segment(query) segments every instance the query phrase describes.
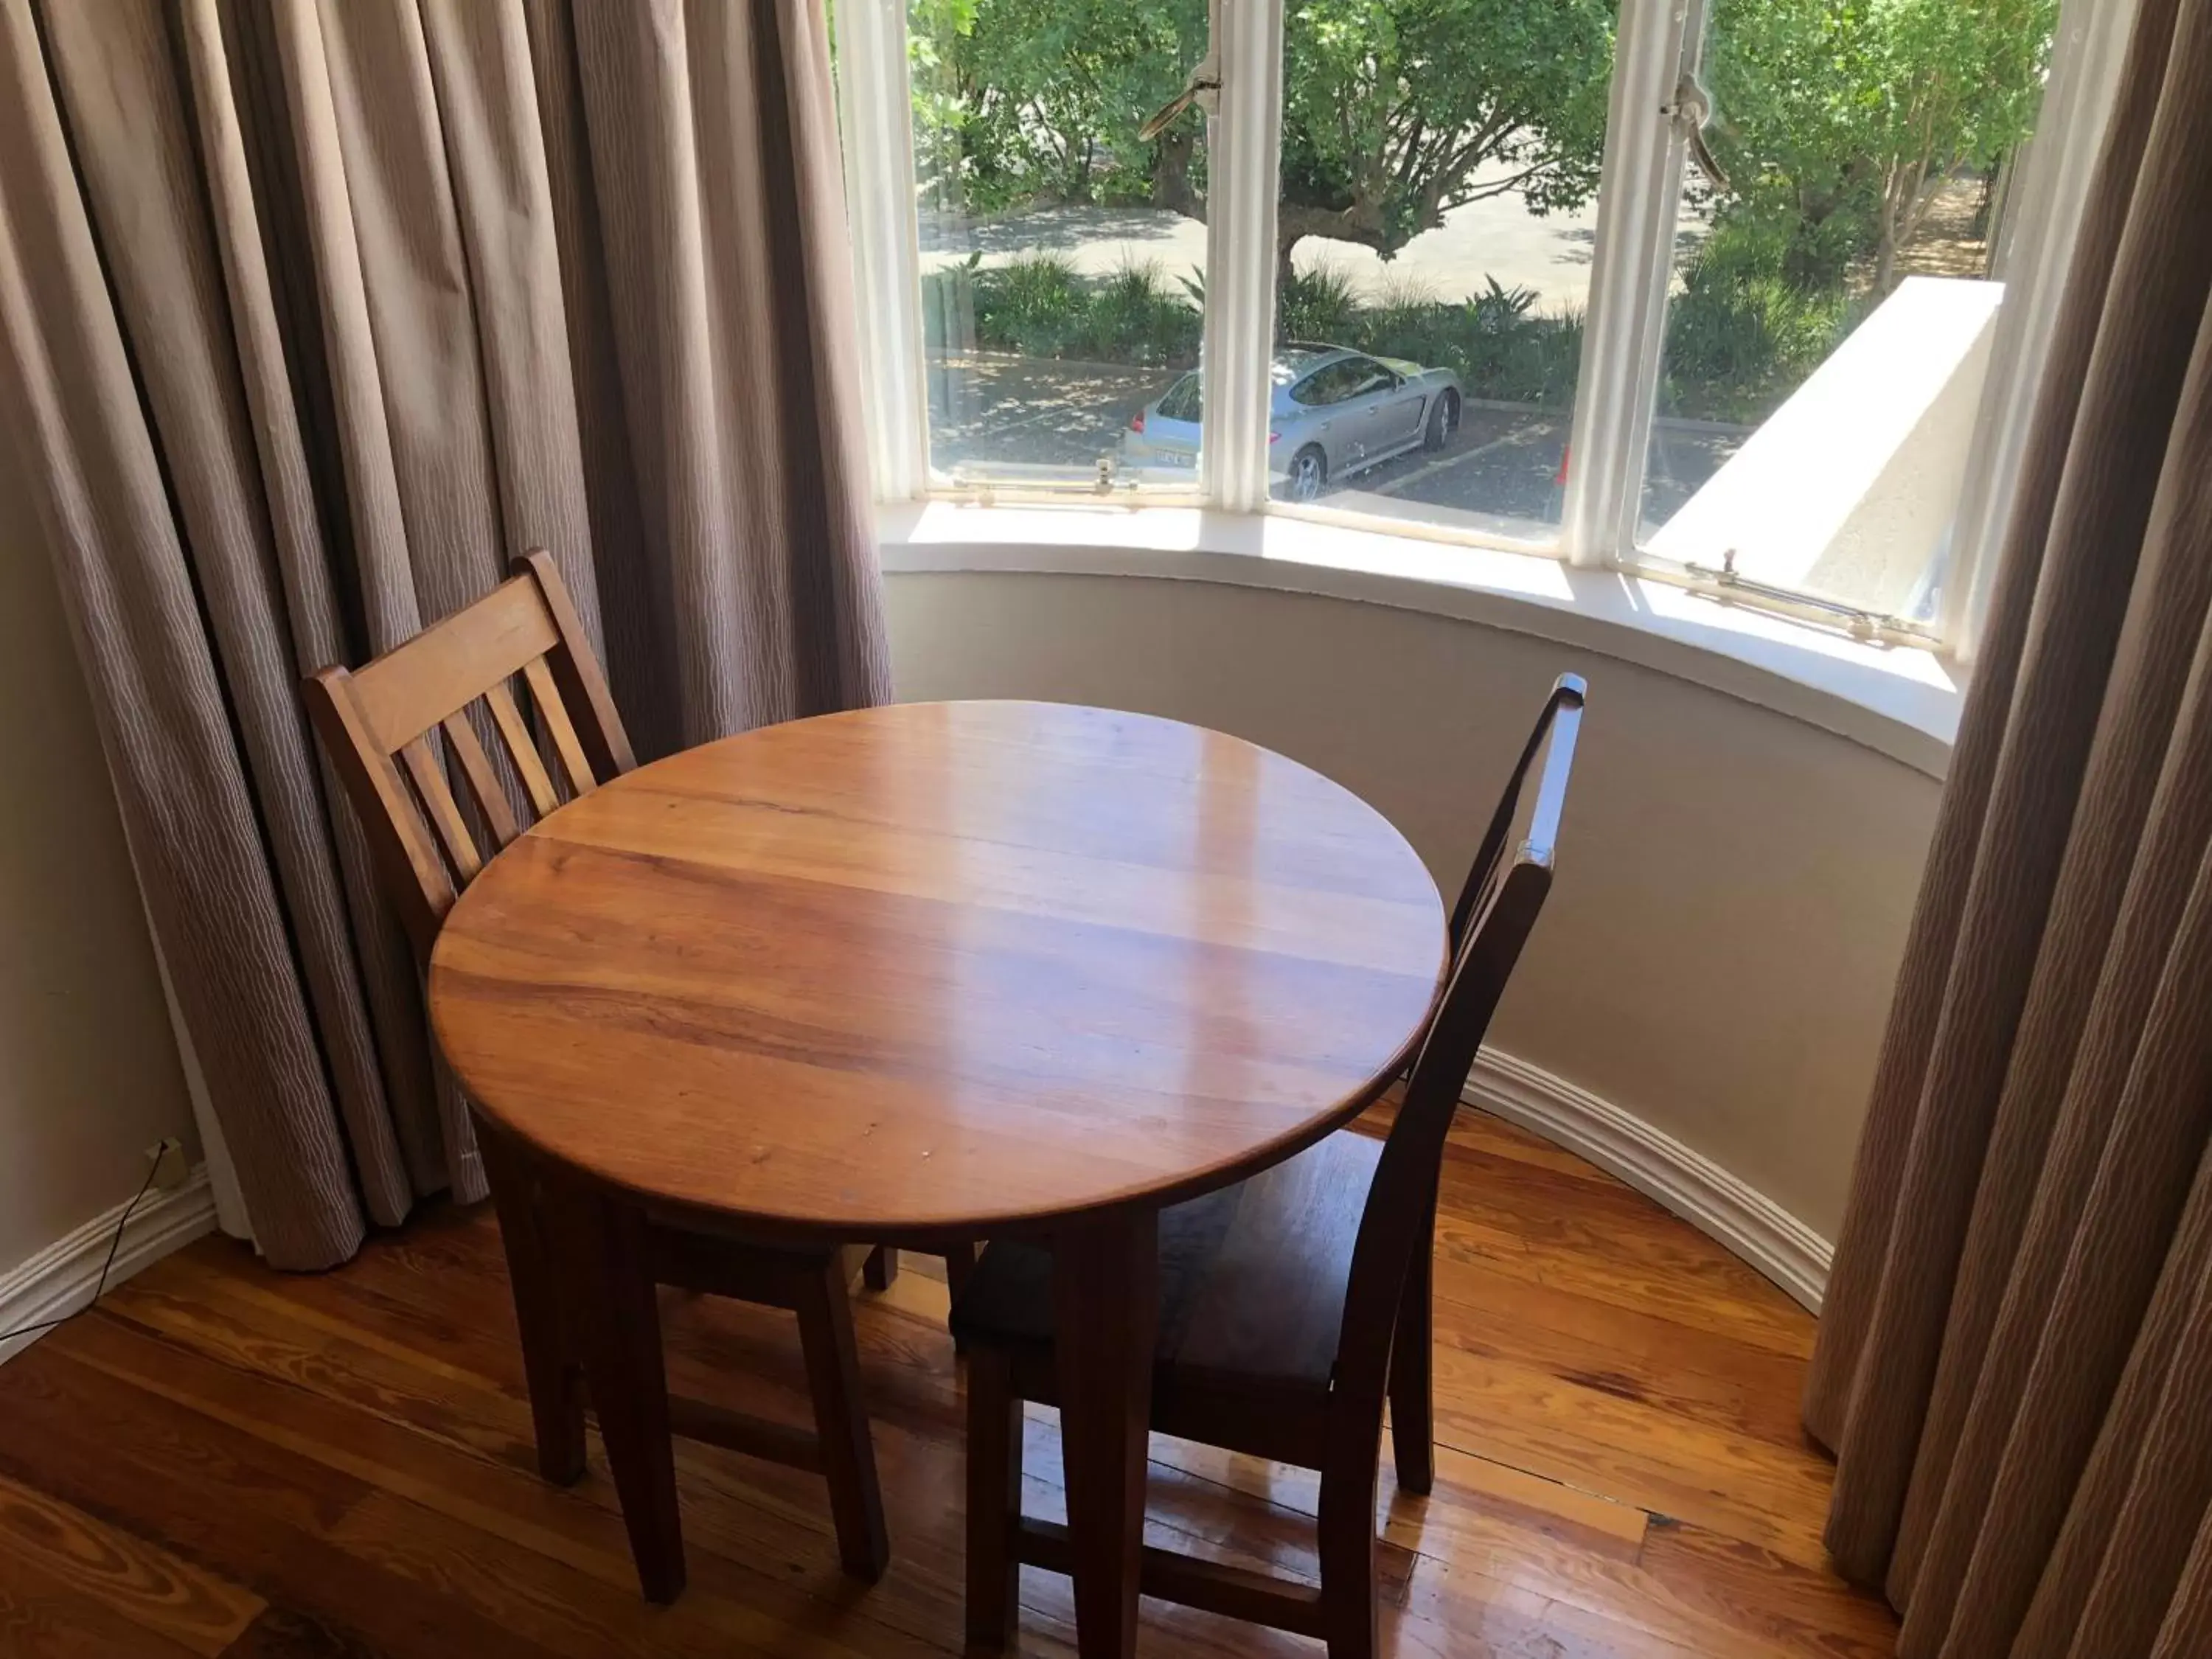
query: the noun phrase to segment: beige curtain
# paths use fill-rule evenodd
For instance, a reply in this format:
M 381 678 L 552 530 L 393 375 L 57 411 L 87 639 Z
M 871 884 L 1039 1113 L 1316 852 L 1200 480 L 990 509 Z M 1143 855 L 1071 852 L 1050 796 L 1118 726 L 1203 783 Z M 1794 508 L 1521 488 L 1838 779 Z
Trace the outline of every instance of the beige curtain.
M 429 1191 L 483 1192 L 465 1115 L 434 1084 L 413 968 L 304 723 L 296 684 L 304 670 L 378 653 L 491 588 L 516 550 L 550 548 L 600 641 L 626 721 L 648 756 L 769 721 L 881 698 L 887 679 L 849 342 L 851 307 L 824 20 L 817 0 L 0 0 L 0 422 L 21 455 L 61 579 L 158 933 L 262 1249 L 283 1267 L 331 1265 Z
M 1904 1615 L 1903 1655 L 2044 1659 L 2212 1656 L 2212 0 L 2145 0 L 2061 320 L 1982 660 L 1969 699 L 1882 1057 L 1808 1391 L 1808 1425 L 1839 1455 L 1827 1543 L 1847 1575 L 1883 1588 Z

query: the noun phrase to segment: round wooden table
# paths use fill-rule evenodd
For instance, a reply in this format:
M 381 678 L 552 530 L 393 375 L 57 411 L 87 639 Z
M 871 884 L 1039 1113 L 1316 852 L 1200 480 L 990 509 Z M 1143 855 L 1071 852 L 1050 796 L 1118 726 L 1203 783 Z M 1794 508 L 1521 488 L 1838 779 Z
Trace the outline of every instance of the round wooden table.
M 670 757 L 617 779 L 541 821 L 485 868 L 447 918 L 432 957 L 428 997 L 439 1042 L 473 1103 L 504 1136 L 606 1198 L 766 1239 L 879 1241 L 924 1247 L 954 1238 L 1045 1234 L 1054 1249 L 1068 1503 L 1082 1653 L 1127 1655 L 1133 1645 L 1157 1283 L 1157 1210 L 1284 1159 L 1357 1115 L 1398 1071 L 1431 1006 L 1444 962 L 1445 915 L 1431 877 L 1396 830 L 1353 794 L 1300 764 L 1235 738 L 1157 718 L 1059 704 L 978 702 L 894 706 L 775 726 Z

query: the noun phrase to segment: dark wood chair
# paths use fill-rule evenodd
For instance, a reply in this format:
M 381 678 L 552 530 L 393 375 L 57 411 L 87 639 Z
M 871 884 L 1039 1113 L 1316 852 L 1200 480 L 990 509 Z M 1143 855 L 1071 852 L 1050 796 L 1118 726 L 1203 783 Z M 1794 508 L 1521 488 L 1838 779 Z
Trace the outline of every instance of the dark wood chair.
M 1402 1491 L 1426 1494 L 1433 1485 L 1433 1204 L 1410 1263 L 1395 1336 L 1389 1383 L 1391 1437 L 1398 1485 Z M 1580 677 L 1567 674 L 1556 682 L 1533 728 L 1478 848 L 1449 918 L 1449 939 L 1455 953 L 1461 948 L 1512 829 L 1523 781 L 1563 708 L 1580 708 L 1586 688 Z
M 1405 1364 L 1404 1310 L 1416 1278 L 1423 1290 L 1445 1139 L 1490 1018 L 1547 895 L 1583 700 L 1581 680 L 1564 676 L 1546 708 L 1491 826 L 1456 918 L 1454 966 L 1415 1059 L 1395 1124 L 1384 1140 L 1344 1131 L 1249 1181 L 1164 1210 L 1160 1218 L 1159 1312 L 1152 1428 L 1167 1433 L 1320 1472 L 1319 1587 L 1147 1547 L 1140 1563 L 1144 1594 L 1326 1639 L 1332 1659 L 1366 1659 L 1376 1651 L 1375 1510 L 1384 1405 L 1394 1364 Z M 1008 1240 L 992 1243 L 955 1303 L 952 1325 L 969 1349 L 967 1638 L 976 1647 L 1003 1648 L 1013 1634 L 1020 1564 L 1066 1571 L 1072 1561 L 1066 1528 L 1021 1515 L 1021 1401 L 1056 1402 L 1052 1256 L 1043 1247 Z M 1548 735 L 1549 746 L 1519 850 L 1505 854 L 1527 778 Z
M 524 822 L 484 740 L 490 737 L 536 817 L 554 811 L 565 793 L 580 796 L 637 763 L 575 609 L 549 555 L 540 549 L 516 560 L 514 576 L 486 597 L 356 672 L 326 667 L 305 682 L 308 711 L 368 839 L 387 890 L 424 969 L 446 915 L 485 860 L 478 832 L 501 848 L 520 834 Z M 708 1237 L 648 1217 L 641 1255 L 653 1280 L 793 1311 L 797 1315 L 816 1422 L 812 1434 L 674 1395 L 667 1413 L 677 1433 L 819 1472 L 827 1479 L 842 1561 L 849 1571 L 872 1581 L 888 1565 L 887 1534 L 858 1370 L 850 1304 L 851 1250 L 777 1249 Z M 584 1471 L 584 1383 L 599 1366 L 595 1333 L 577 1330 L 563 1311 L 562 1278 L 591 1265 L 564 1262 L 553 1194 L 521 1151 L 479 1117 L 478 1133 L 508 1258 L 542 1473 L 555 1483 L 570 1484 Z M 681 1591 L 684 1566 L 639 1547 L 639 1566 L 648 1597 L 667 1601 Z M 449 787 L 447 761 L 464 781 L 476 828 Z M 871 1280 L 888 1279 L 888 1263 L 879 1250 L 867 1264 Z M 537 723 L 526 718 L 516 678 Z

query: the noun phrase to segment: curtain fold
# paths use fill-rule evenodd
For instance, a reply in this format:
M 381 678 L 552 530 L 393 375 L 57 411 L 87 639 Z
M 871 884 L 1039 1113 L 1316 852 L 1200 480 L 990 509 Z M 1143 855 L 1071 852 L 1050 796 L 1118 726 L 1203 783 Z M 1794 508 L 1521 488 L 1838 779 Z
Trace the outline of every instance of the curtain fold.
M 2091 1659 L 2205 1647 L 2192 1547 L 2212 1521 L 2212 1419 L 2203 1412 L 2212 1248 L 2212 6 L 2201 0 L 2144 0 L 2064 303 L 2016 510 L 1883 1049 L 1805 1404 L 1808 1427 L 1839 1457 L 1827 1544 L 1847 1576 L 1883 1587 L 1905 1616 L 1901 1654 Z
M 808 0 L 596 4 L 561 0 L 0 0 L 0 421 L 20 453 L 62 585 L 153 915 L 261 1248 L 279 1266 L 327 1267 L 432 1190 L 484 1191 L 465 1111 L 434 1068 L 411 954 L 377 891 L 363 840 L 317 753 L 296 691 L 302 672 L 379 653 L 495 586 L 513 553 L 544 544 L 562 566 L 645 756 L 781 719 L 880 700 L 889 689 L 850 343 L 851 311 L 824 19 Z

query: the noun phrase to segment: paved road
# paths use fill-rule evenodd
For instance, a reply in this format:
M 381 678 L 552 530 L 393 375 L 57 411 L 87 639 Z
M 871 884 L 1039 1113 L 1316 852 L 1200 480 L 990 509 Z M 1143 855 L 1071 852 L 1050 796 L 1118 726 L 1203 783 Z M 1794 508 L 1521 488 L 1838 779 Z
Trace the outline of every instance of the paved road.
M 1329 271 L 1365 299 L 1459 301 L 1484 291 L 1489 280 L 1535 292 L 1540 311 L 1556 315 L 1587 308 L 1595 220 L 1595 203 L 1576 210 L 1540 213 L 1530 208 L 1517 191 L 1507 190 L 1451 210 L 1440 227 L 1414 237 L 1386 262 L 1364 246 L 1313 235 L 1301 240 L 1293 256 L 1300 272 Z M 1155 264 L 1165 283 L 1184 276 L 1202 276 L 1207 260 L 1206 225 L 1165 209 L 1078 205 L 1037 208 L 975 220 L 924 204 L 921 224 L 922 268 L 940 269 L 978 254 L 986 266 L 1043 252 L 1066 258 L 1086 276 L 1101 276 L 1128 265 Z M 1493 186 L 1510 179 L 1517 169 L 1494 161 L 1477 168 L 1473 183 Z M 1694 246 L 1703 229 L 1686 207 L 1684 246 Z
M 941 471 L 978 475 L 1029 465 L 1091 471 L 1103 456 L 1118 455 L 1120 436 L 1132 416 L 1172 383 L 1179 372 L 975 354 L 932 363 L 932 463 Z M 1453 441 L 1441 453 L 1413 452 L 1334 483 L 1329 497 L 1362 511 L 1445 521 L 1524 537 L 1558 520 L 1560 468 L 1569 427 L 1566 414 L 1516 407 L 1469 406 Z M 1740 433 L 1669 426 L 1661 428 L 1645 503 L 1646 520 L 1663 523 L 1741 443 Z

